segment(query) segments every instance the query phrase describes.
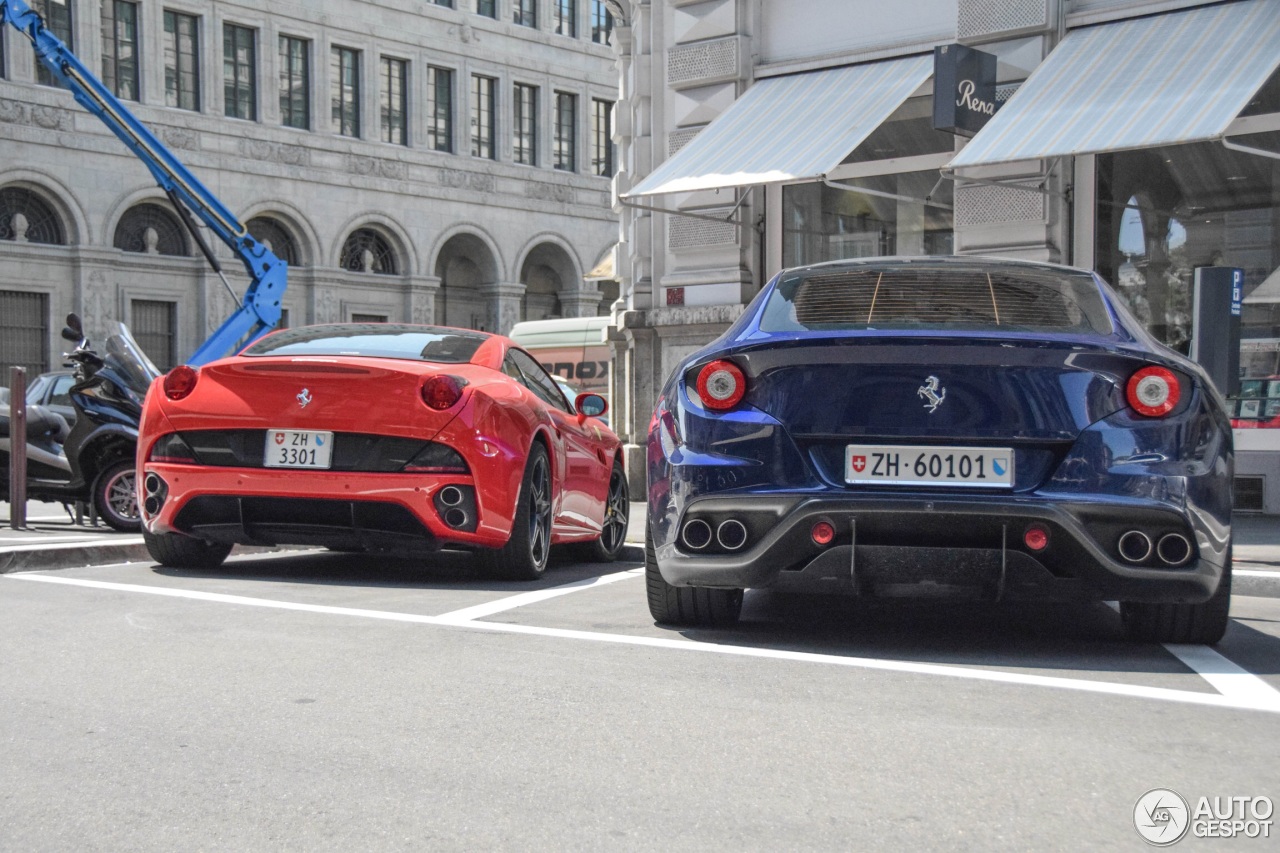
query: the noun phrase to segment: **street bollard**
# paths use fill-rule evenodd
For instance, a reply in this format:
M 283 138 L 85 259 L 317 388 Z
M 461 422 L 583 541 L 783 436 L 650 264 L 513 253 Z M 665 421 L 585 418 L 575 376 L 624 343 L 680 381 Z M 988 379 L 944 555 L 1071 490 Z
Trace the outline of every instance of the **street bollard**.
M 27 468 L 26 441 L 26 368 L 13 365 L 10 376 L 10 410 L 9 415 L 10 441 L 9 492 L 10 528 L 17 530 L 24 529 L 26 525 L 26 490 Z

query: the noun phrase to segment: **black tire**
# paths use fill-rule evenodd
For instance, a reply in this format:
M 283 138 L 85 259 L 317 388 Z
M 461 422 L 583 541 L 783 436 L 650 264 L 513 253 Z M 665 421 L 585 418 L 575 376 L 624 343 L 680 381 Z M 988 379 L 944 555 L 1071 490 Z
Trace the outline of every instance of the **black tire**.
M 109 526 L 119 531 L 138 532 L 142 527 L 137 498 L 135 462 L 131 459 L 122 459 L 112 464 L 102 471 L 94 482 L 92 500 L 97 515 Z
M 231 550 L 232 545 L 207 543 L 201 540 L 175 533 L 154 534 L 144 530 L 143 537 L 148 552 L 155 561 L 167 567 L 186 569 L 210 569 L 220 566 Z
M 478 551 L 479 559 L 488 571 L 500 577 L 519 580 L 536 580 L 544 576 L 550 551 L 552 515 L 552 492 L 549 457 L 544 447 L 535 441 L 530 450 L 517 501 L 510 539 L 502 548 Z
M 1121 602 L 1120 609 L 1122 624 L 1129 639 L 1142 642 L 1215 644 L 1222 639 L 1228 625 L 1232 582 L 1231 551 L 1229 546 L 1224 571 L 1218 587 L 1211 599 L 1199 604 Z
M 743 589 L 676 587 L 666 582 L 661 575 L 657 564 L 651 533 L 646 523 L 645 550 L 645 572 L 648 604 L 651 615 L 658 623 L 673 626 L 700 627 L 731 627 L 739 621 L 743 599 Z
M 629 519 L 629 489 L 625 472 L 621 463 L 615 460 L 610 477 L 609 489 L 607 495 L 604 522 L 601 536 L 589 542 L 579 543 L 575 550 L 579 558 L 591 562 L 614 562 L 624 548 Z

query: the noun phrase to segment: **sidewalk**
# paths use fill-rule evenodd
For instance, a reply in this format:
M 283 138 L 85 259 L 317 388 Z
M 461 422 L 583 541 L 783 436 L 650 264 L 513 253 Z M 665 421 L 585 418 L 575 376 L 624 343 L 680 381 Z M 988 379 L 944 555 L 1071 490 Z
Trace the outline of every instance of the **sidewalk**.
M 14 530 L 8 527 L 9 505 L 0 501 L 0 573 L 150 560 L 140 535 L 120 533 L 100 523 L 97 527 L 76 524 L 59 504 L 29 502 L 27 509 L 28 526 L 22 530 Z M 1280 597 L 1280 516 L 1239 515 L 1233 520 L 1234 556 L 1233 592 L 1243 595 Z M 645 507 L 643 503 L 632 502 L 624 560 L 643 562 Z

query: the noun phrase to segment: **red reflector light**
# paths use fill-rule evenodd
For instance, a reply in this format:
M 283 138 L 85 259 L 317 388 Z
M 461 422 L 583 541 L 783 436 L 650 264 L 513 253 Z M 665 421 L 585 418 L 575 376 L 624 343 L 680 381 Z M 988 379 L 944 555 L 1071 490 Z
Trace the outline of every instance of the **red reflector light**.
M 171 370 L 165 377 L 163 381 L 164 392 L 170 400 L 180 400 L 188 396 L 194 389 L 198 380 L 198 370 L 187 365 L 179 365 Z
M 835 533 L 834 527 L 830 523 L 823 521 L 819 521 L 812 526 L 811 531 L 811 537 L 814 543 L 824 546 L 828 544 L 834 539 Z
M 709 363 L 700 370 L 697 377 L 697 393 L 704 405 L 713 410 L 728 410 L 737 404 L 745 394 L 745 377 L 741 369 L 731 362 L 723 360 L 717 360 Z
M 1180 399 L 1180 387 L 1176 376 L 1166 368 L 1155 366 L 1148 366 L 1138 371 L 1130 378 L 1126 389 L 1127 399 L 1131 407 L 1140 414 L 1150 417 L 1161 417 L 1174 409 Z
M 440 411 L 446 410 L 456 404 L 461 397 L 465 382 L 458 377 L 447 375 L 435 375 L 425 380 L 421 389 L 421 395 L 424 402 L 430 408 Z
M 1040 551 L 1047 547 L 1049 539 L 1048 532 L 1044 528 L 1037 526 L 1032 526 L 1027 528 L 1024 534 L 1024 542 L 1027 548 L 1033 551 Z

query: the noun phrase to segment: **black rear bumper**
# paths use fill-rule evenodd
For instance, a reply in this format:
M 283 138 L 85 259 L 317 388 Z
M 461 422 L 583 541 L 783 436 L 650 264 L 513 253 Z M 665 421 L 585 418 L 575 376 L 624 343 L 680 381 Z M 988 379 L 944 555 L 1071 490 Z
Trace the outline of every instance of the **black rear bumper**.
M 836 497 L 725 495 L 691 502 L 677 524 L 655 529 L 656 556 L 662 576 L 672 585 L 732 588 L 759 588 L 865 596 L 939 596 L 993 599 L 1109 600 L 1198 603 L 1208 599 L 1216 589 L 1229 553 L 1230 530 L 1196 516 L 1143 501 L 1048 501 L 1031 498 L 929 499 L 880 495 Z M 1138 564 L 1122 560 L 1116 545 L 1122 533 L 1135 529 L 1150 533 L 1154 541 L 1168 533 L 1184 535 L 1194 550 L 1188 561 L 1171 567 L 1154 555 Z M 732 553 L 713 542 L 695 550 L 679 539 L 684 523 L 702 517 L 714 531 L 724 519 L 739 519 L 748 530 L 747 545 Z M 1047 531 L 1049 543 L 1042 551 L 1033 551 L 1022 540 L 1030 525 Z M 814 543 L 809 531 L 822 520 L 835 529 L 834 539 L 825 546 Z

